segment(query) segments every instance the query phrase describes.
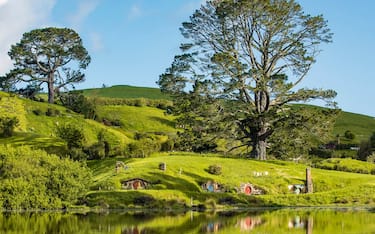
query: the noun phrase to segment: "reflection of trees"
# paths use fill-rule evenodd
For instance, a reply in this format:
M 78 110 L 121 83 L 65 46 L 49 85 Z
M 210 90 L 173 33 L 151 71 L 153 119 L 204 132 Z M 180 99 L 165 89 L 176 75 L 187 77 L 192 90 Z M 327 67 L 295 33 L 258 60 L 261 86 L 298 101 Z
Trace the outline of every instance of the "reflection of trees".
M 0 213 L 0 233 L 25 233 L 29 234 L 52 233 L 59 233 L 63 234 L 74 233 L 80 234 L 81 233 L 90 233 L 90 227 L 89 223 L 82 222 L 76 215 L 64 213 L 54 212 L 32 213 L 25 212 L 27 213 Z
M 176 214 L 178 213 L 149 213 L 145 212 L 131 213 L 120 212 L 98 213 L 76 214 L 57 212 L 23 213 L 0 213 L 0 233 L 3 234 L 38 234 L 42 233 L 79 234 L 87 233 L 126 234 L 147 234 L 170 233 L 213 233 L 217 232 L 234 233 L 240 233 L 244 232 L 255 233 L 300 233 L 305 230 L 306 234 L 319 233 L 341 233 L 373 233 L 370 231 L 375 230 L 375 212 L 357 211 L 329 210 L 311 210 L 301 209 L 283 210 L 267 210 L 247 212 L 227 212 L 205 213 L 191 212 Z

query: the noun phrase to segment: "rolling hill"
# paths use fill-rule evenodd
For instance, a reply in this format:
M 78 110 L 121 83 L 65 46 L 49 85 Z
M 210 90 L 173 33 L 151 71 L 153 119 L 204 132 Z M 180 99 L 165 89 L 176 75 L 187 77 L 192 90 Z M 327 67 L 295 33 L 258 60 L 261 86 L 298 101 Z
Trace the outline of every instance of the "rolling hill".
M 118 156 L 114 153 L 112 157 L 99 160 L 91 160 L 87 162 L 93 172 L 94 178 L 90 191 L 85 199 L 86 205 L 104 208 L 118 208 L 144 206 L 157 207 L 182 207 L 201 204 L 206 207 L 224 207 L 229 205 L 244 206 L 304 206 L 335 205 L 340 206 L 375 205 L 375 176 L 313 168 L 313 175 L 315 194 L 292 195 L 288 190 L 289 184 L 303 184 L 306 165 L 280 161 L 259 162 L 255 160 L 227 158 L 221 155 L 209 154 L 194 154 L 178 152 L 156 153 L 147 158 L 130 158 L 125 154 Z M 26 99 L 0 92 L 0 116 L 15 116 L 20 120 L 14 137 L 0 139 L 0 144 L 7 144 L 15 147 L 25 145 L 43 149 L 53 154 L 65 148 L 65 143 L 56 136 L 56 127 L 67 123 L 75 125 L 85 131 L 85 145 L 94 145 L 98 140 L 98 135 L 104 132 L 112 147 L 122 153 L 125 146 L 138 141 L 137 136 L 144 134 L 157 134 L 157 138 L 152 138 L 152 141 L 163 141 L 163 134 L 175 134 L 173 116 L 165 115 L 163 110 L 147 106 L 105 105 L 98 106 L 99 121 L 90 120 L 61 106 Z M 356 135 L 355 141 L 368 138 L 375 129 L 375 118 L 346 112 L 342 112 L 337 121 L 333 134 L 341 135 L 348 129 Z M 123 86 L 116 86 L 97 90 L 83 90 L 84 94 L 93 97 L 120 98 L 146 98 L 165 99 L 158 89 Z M 150 182 L 151 186 L 148 190 L 121 190 L 121 183 L 132 178 L 141 178 Z M 246 196 L 238 193 L 242 183 L 251 183 L 265 194 L 260 196 Z M 208 181 L 215 181 L 224 186 L 226 193 L 212 193 L 203 191 L 200 185 Z M 375 171 L 374 164 L 342 160 L 340 166 L 355 167 L 361 170 Z M 222 173 L 218 175 L 209 174 L 208 169 L 212 164 L 222 167 Z M 336 162 L 328 161 L 323 166 L 334 170 Z M 159 169 L 159 164 L 163 162 L 168 166 L 164 172 Z M 118 162 L 123 166 L 116 172 L 115 167 Z M 114 123 L 119 125 L 107 125 L 104 120 Z
M 85 95 L 89 97 L 97 97 L 118 98 L 136 98 L 159 99 L 169 99 L 169 97 L 161 92 L 160 89 L 154 88 L 143 87 L 139 87 L 124 85 L 118 85 L 114 86 L 101 88 L 87 89 L 82 90 L 84 94 Z
M 348 130 L 355 134 L 356 137 L 351 142 L 355 143 L 359 143 L 363 140 L 367 140 L 370 135 L 375 131 L 375 117 L 367 116 L 365 115 L 347 112 L 343 110 L 338 117 L 333 131 L 332 136 L 335 137 L 338 135 L 345 141 L 348 142 L 349 141 L 343 138 L 344 133 Z M 169 97 L 164 94 L 157 88 L 137 87 L 125 85 L 120 85 L 111 87 L 92 89 L 87 89 L 83 90 L 84 95 L 91 97 L 123 98 L 129 98 L 133 99 L 137 98 L 158 99 L 165 99 L 169 100 Z

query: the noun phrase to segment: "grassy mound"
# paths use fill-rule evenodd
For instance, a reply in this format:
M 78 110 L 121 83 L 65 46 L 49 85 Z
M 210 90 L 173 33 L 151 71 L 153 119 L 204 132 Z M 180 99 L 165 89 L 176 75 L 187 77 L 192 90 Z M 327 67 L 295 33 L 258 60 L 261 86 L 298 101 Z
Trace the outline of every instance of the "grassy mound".
M 375 176 L 333 171 L 329 171 L 318 169 L 312 169 L 314 188 L 314 194 L 292 194 L 288 189 L 288 185 L 295 184 L 304 184 L 305 178 L 305 165 L 279 161 L 270 161 L 266 162 L 244 159 L 225 158 L 215 155 L 202 155 L 182 153 L 171 153 L 169 154 L 160 154 L 144 159 L 110 159 L 102 161 L 92 161 L 88 164 L 94 173 L 94 184 L 91 191 L 87 197 L 88 204 L 92 206 L 103 206 L 113 208 L 138 206 L 137 205 L 154 207 L 177 206 L 183 207 L 200 204 L 212 208 L 229 205 L 242 206 L 295 206 L 350 205 L 375 205 Z M 152 186 L 146 190 L 121 190 L 121 181 L 128 180 L 133 178 L 140 178 L 150 182 Z M 248 196 L 238 193 L 242 183 L 251 183 L 254 187 L 263 191 L 265 195 Z M 222 185 L 226 192 L 213 193 L 202 190 L 201 185 L 208 181 L 215 181 Z M 209 174 L 208 169 L 210 165 L 220 165 L 223 172 L 219 175 Z M 125 163 L 126 167 L 116 172 L 115 163 L 120 160 Z M 167 171 L 160 170 L 158 166 L 162 162 L 167 164 Z M 137 201 L 140 196 L 143 200 Z

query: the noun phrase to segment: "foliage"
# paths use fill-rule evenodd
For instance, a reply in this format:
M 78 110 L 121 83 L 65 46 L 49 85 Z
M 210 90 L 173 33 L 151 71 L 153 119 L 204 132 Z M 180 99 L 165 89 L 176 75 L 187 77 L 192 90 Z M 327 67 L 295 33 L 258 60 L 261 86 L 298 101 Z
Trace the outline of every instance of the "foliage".
M 15 117 L 0 117 L 0 137 L 9 137 L 13 136 L 15 127 L 19 124 L 19 120 Z
M 370 140 L 371 146 L 374 150 L 375 148 L 375 133 L 374 131 L 370 137 L 369 142 Z
M 318 148 L 318 146 L 322 145 L 330 139 L 336 117 L 340 113 L 338 110 L 304 106 L 292 106 L 286 120 L 275 125 L 275 131 L 270 138 L 269 142 L 270 144 L 270 153 L 276 158 L 285 160 L 288 159 L 298 159 L 306 157 L 313 148 Z
M 352 159 L 347 159 L 331 158 L 333 159 L 328 159 L 321 161 L 316 164 L 315 163 L 315 167 L 323 169 L 332 170 L 351 172 L 357 173 L 368 174 L 374 174 L 371 172 L 375 170 L 375 165 L 370 163 L 360 161 Z
M 48 27 L 50 28 L 35 29 L 29 32 L 24 33 L 20 42 L 12 46 L 8 54 L 14 62 L 14 69 L 9 72 L 4 79 L 9 83 L 19 81 L 36 84 L 38 87 L 43 84 L 47 84 L 48 90 L 48 99 L 49 103 L 54 103 L 54 96 L 60 89 L 72 84 L 84 81 L 84 74 L 81 72 L 87 67 L 90 62 L 90 57 L 86 49 L 83 47 L 81 38 L 74 30 L 66 28 L 58 28 Z
M 110 101 L 114 99 L 118 102 L 122 100 L 129 100 L 141 98 L 144 98 L 148 100 L 167 100 L 170 98 L 159 90 L 161 89 L 144 87 L 139 87 L 124 85 L 115 85 L 115 86 L 93 89 L 87 89 L 83 90 L 85 96 L 92 98 L 99 98 L 110 102 Z M 111 105 L 116 105 L 115 103 Z
M 57 109 L 50 107 L 48 108 L 47 109 L 47 110 L 45 114 L 47 115 L 45 116 L 54 117 L 55 117 L 60 115 L 60 111 Z
M 96 108 L 94 103 L 85 97 L 82 93 L 83 92 L 67 92 L 69 93 L 64 93 L 60 94 L 60 100 L 63 106 L 64 106 L 74 111 L 74 112 L 83 114 L 85 118 L 91 119 L 95 119 L 96 117 Z
M 357 155 L 358 159 L 362 161 L 367 161 L 367 157 L 371 155 L 373 151 L 372 150 L 371 144 L 370 140 L 366 140 L 368 141 L 362 141 L 359 146 L 359 151 L 358 149 Z
M 153 153 L 158 152 L 161 150 L 161 143 L 156 140 L 152 138 L 146 137 L 148 138 L 143 138 L 139 140 L 129 144 L 127 148 L 128 148 L 128 154 L 127 156 L 131 157 L 140 158 L 144 158 L 149 156 Z
M 168 100 L 162 99 L 156 99 L 136 98 L 130 98 L 132 99 L 126 98 L 115 98 L 95 97 L 90 97 L 89 95 L 89 100 L 90 100 L 97 105 L 121 105 L 136 106 L 140 107 L 142 106 L 155 107 L 161 109 L 166 110 L 172 106 L 173 102 Z
M 2 160 L 0 178 L 1 183 L 0 194 L 0 206 L 4 209 L 30 209 L 34 208 L 41 209 L 56 209 L 69 206 L 77 202 L 77 199 L 85 194 L 91 181 L 91 174 L 88 168 L 80 163 L 72 161 L 68 159 L 61 159 L 54 155 L 50 155 L 41 150 L 34 150 L 28 147 L 24 147 L 12 148 L 4 146 L 0 146 L 1 155 L 3 155 Z
M 107 139 L 107 135 L 104 131 L 100 131 L 102 132 L 99 132 L 97 138 L 98 138 L 98 142 L 83 150 L 86 153 L 89 160 L 96 159 L 102 159 L 110 156 L 111 146 L 109 141 L 111 140 Z
M 287 104 L 293 102 L 304 102 L 315 99 L 322 99 L 335 106 L 331 101 L 337 94 L 332 90 L 306 89 L 296 89 L 297 85 L 303 80 L 313 64 L 318 53 L 320 44 L 330 42 L 332 36 L 322 16 L 312 16 L 304 13 L 300 5 L 294 1 L 287 0 L 265 1 L 207 1 L 190 17 L 190 21 L 182 24 L 181 32 L 187 41 L 181 45 L 182 54 L 176 56 L 170 67 L 160 77 L 158 83 L 162 91 L 174 97 L 174 110 L 181 114 L 186 107 L 188 116 L 198 102 L 192 101 L 189 107 L 191 99 L 202 99 L 200 111 L 190 118 L 197 122 L 199 128 L 210 119 L 219 126 L 214 135 L 218 132 L 222 135 L 241 140 L 243 145 L 252 147 L 251 157 L 266 160 L 266 151 L 271 135 L 278 131 L 279 127 L 288 125 L 299 126 L 305 124 L 297 119 L 292 124 L 289 117 L 293 113 L 288 111 Z M 206 115 L 203 109 L 212 102 L 217 110 Z M 190 129 L 194 129 L 195 125 L 192 121 Z
M 56 130 L 57 136 L 64 140 L 67 144 L 68 149 L 72 149 L 74 148 L 78 149 L 82 148 L 83 145 L 85 140 L 85 137 L 82 129 L 72 124 L 67 124 L 59 126 L 58 126 Z
M 352 140 L 355 138 L 355 134 L 353 133 L 349 130 L 347 130 L 347 132 L 346 130 L 344 134 L 345 138 Z
M 219 165 L 210 165 L 208 168 L 208 172 L 211 174 L 216 175 L 220 175 L 222 172 L 222 167 Z

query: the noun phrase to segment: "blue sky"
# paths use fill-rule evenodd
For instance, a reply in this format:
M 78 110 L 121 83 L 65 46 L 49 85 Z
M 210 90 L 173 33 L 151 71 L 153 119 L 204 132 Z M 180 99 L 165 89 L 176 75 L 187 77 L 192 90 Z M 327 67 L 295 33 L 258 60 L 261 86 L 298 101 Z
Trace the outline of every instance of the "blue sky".
M 179 53 L 178 47 L 182 40 L 179 30 L 180 25 L 199 7 L 203 0 L 0 0 L 0 75 L 4 74 L 12 67 L 7 55 L 11 44 L 18 43 L 23 33 L 32 29 L 50 26 L 72 28 L 80 34 L 87 49 L 92 57 L 92 61 L 86 72 L 86 81 L 76 88 L 89 88 L 122 84 L 150 87 L 157 87 L 155 83 L 160 75 L 170 64 L 174 56 Z M 297 0 L 302 6 L 305 12 L 313 15 L 321 14 L 328 20 L 328 24 L 334 34 L 332 43 L 324 45 L 322 53 L 317 57 L 317 61 L 300 87 L 332 89 L 337 91 L 338 95 L 336 99 L 340 108 L 346 111 L 375 116 L 375 76 L 371 69 L 374 65 L 375 47 L 375 13 L 375 0 Z

